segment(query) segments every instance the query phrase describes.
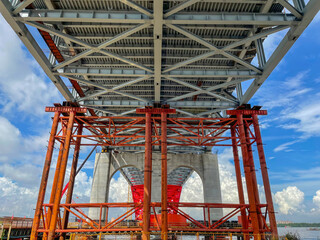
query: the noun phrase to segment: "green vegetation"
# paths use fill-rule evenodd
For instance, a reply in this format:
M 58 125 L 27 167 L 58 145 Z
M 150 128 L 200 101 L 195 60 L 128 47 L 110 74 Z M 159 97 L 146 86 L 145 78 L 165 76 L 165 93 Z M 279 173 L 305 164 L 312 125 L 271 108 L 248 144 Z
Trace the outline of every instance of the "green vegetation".
M 320 227 L 320 223 L 289 223 L 285 224 L 277 224 L 278 227 L 283 227 L 287 226 L 292 227 Z

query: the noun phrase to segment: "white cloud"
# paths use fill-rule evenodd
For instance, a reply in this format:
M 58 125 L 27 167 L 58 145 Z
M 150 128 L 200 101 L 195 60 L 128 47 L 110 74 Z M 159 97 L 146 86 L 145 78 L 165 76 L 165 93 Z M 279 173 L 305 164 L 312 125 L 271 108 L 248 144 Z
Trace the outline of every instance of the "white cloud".
M 280 212 L 285 215 L 292 214 L 301 210 L 304 199 L 304 193 L 295 186 L 288 186 L 287 188 L 282 190 L 282 191 L 277 192 L 274 196 L 274 201 L 279 207 Z
M 310 81 L 308 72 L 310 71 L 308 70 L 297 73 L 295 76 L 287 78 L 284 82 L 274 81 L 270 81 L 267 87 L 262 88 L 255 97 L 259 103 L 269 110 L 274 117 L 268 119 L 269 126 L 274 126 L 271 122 L 275 123 L 276 122 L 279 127 L 286 129 L 292 129 L 302 134 L 298 138 L 303 139 L 314 136 L 320 136 L 320 107 L 319 103 L 320 99 L 320 94 L 315 92 L 316 89 L 305 87 L 306 82 Z M 279 150 L 289 150 L 288 146 L 296 142 L 294 141 L 279 146 Z M 272 112 L 274 109 L 274 115 Z
M 11 124 L 9 120 L 5 118 L 0 116 L 0 162 L 7 162 L 11 160 L 19 150 L 19 148 L 21 144 L 21 134 L 19 130 L 12 124 Z
M 195 172 L 193 172 L 193 173 L 183 186 L 180 199 L 180 202 L 204 202 L 203 191 L 203 186 L 202 181 L 199 175 Z M 191 216 L 196 219 L 203 219 L 203 210 L 199 208 L 182 208 L 181 210 L 185 212 Z
M 127 202 L 128 196 L 128 184 L 124 177 L 120 174 L 120 175 L 117 179 L 113 178 L 112 179 L 110 183 L 109 196 L 109 202 Z
M 239 203 L 237 184 L 236 180 L 234 164 L 234 163 L 230 161 L 233 161 L 233 153 L 232 148 L 225 148 L 222 153 L 218 154 L 219 167 L 220 181 L 221 186 L 222 202 L 225 203 Z M 245 181 L 243 177 L 243 181 L 242 183 L 245 188 Z M 239 148 L 239 156 L 241 156 L 241 152 Z M 246 199 L 247 198 L 247 194 L 245 194 Z
M 294 109 L 287 113 L 285 117 L 288 121 L 288 123 L 281 126 L 284 128 L 287 129 L 294 129 L 294 130 L 303 134 L 301 137 L 303 138 L 307 138 L 313 136 L 320 136 L 320 107 L 319 103 L 320 99 L 315 99 L 312 101 L 307 102 L 309 103 L 302 103 L 299 105 Z
M 80 171 L 76 177 L 75 182 L 74 193 L 74 197 L 77 199 L 86 200 L 86 202 L 89 202 L 90 198 L 91 189 L 92 185 L 92 177 L 90 176 L 88 176 L 86 172 Z
M 294 141 L 288 142 L 280 145 L 274 149 L 274 152 L 278 152 L 283 151 L 288 152 L 293 150 L 288 147 L 300 141 L 296 140 Z
M 2 165 L 0 169 L 0 173 L 5 177 L 19 183 L 22 186 L 37 186 L 38 183 L 41 176 L 42 169 L 32 164 L 27 163 L 25 164 L 22 163 L 18 165 L 12 165 L 6 164 Z
M 259 92 L 255 96 L 255 97 L 259 104 L 270 110 L 277 108 L 285 107 L 287 112 L 287 108 L 294 105 L 294 103 L 299 103 L 300 99 L 297 97 L 303 97 L 303 95 L 312 90 L 303 86 L 304 81 L 308 76 L 308 71 L 304 71 L 300 72 L 294 76 L 286 79 L 282 82 L 276 81 L 268 81 L 268 87 L 261 88 Z M 282 112 L 281 111 L 281 115 L 286 115 L 286 111 Z
M 317 207 L 320 211 L 320 190 L 319 190 L 317 191 L 315 196 L 313 196 L 313 202 Z
M 12 216 L 12 215 L 21 217 L 26 216 L 32 216 L 34 212 L 33 211 L 36 202 L 37 196 L 37 188 L 31 188 L 21 187 L 9 179 L 5 177 L 0 177 L 0 212 L 2 216 Z
M 53 102 L 60 102 L 62 99 L 54 85 L 45 81 L 46 77 L 45 75 L 34 59 L 28 56 L 26 51 L 23 49 L 22 44 L 19 39 L 9 25 L 8 25 L 0 14 L 0 35 L 5 37 L 0 38 L 0 50 L 1 54 L 0 63 L 0 92 L 1 98 L 6 100 L 1 102 L 4 112 L 14 112 L 18 111 L 32 115 L 37 116 L 40 114 L 44 114 L 44 106 Z

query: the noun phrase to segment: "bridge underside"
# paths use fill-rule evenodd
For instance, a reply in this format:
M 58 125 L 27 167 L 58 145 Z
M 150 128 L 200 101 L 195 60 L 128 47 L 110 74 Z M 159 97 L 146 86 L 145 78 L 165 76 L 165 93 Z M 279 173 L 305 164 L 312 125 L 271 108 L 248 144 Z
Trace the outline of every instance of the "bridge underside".
M 310 23 L 320 8 L 320 0 L 309 0 L 307 4 L 302 0 L 96 0 L 0 0 L 0 12 L 69 104 L 69 108 L 56 105 L 55 112 L 33 225 L 31 239 L 35 240 L 40 232 L 44 239 L 52 240 L 58 236 L 63 240 L 68 232 L 140 232 L 144 240 L 148 240 L 151 234 L 160 234 L 166 240 L 170 231 L 195 231 L 205 233 L 238 232 L 259 239 L 261 235 L 270 232 L 277 238 L 277 232 L 271 193 L 257 116 L 261 112 L 256 108 L 245 106 L 264 82 Z M 233 146 L 239 197 L 239 204 L 197 203 L 183 203 L 167 202 L 167 191 L 161 191 L 161 202 L 150 202 L 152 161 L 152 152 L 161 152 L 161 185 L 167 190 L 167 153 L 210 153 L 212 146 Z M 143 203 L 114 203 L 72 204 L 72 194 L 80 145 L 102 146 L 115 151 L 145 152 Z M 103 222 L 101 216 L 97 222 L 89 218 L 81 208 L 95 208 L 102 212 L 114 207 L 130 208 L 125 214 L 110 222 Z M 49 203 L 43 204 L 55 140 L 61 144 L 53 186 Z M 252 143 L 257 144 L 267 204 L 260 203 L 252 151 Z M 66 204 L 61 204 L 61 196 L 66 170 L 70 144 L 76 148 L 73 160 L 67 195 Z M 281 31 L 287 32 L 269 58 L 264 54 L 264 42 L 267 37 Z M 131 228 L 123 228 L 119 222 L 143 208 L 143 222 Z M 173 211 L 189 221 L 186 227 L 168 225 L 168 211 Z M 249 200 L 247 205 L 244 199 L 237 145 L 242 149 L 243 167 Z M 202 222 L 197 221 L 180 209 L 199 206 L 205 214 Z M 212 222 L 211 209 L 231 208 L 231 212 L 216 222 Z M 80 218 L 87 224 L 78 229 L 70 228 L 67 223 L 70 213 Z M 238 214 L 241 219 L 241 228 L 228 228 L 222 224 Z M 156 225 L 150 226 L 150 211 L 161 207 L 161 219 L 156 219 Z M 248 81 L 250 85 L 244 92 L 241 85 Z M 85 110 L 78 107 L 89 108 L 85 116 Z M 266 223 L 268 213 L 270 228 Z M 43 45 L 50 50 L 49 55 Z M 61 217 L 60 210 L 65 210 Z
M 177 116 L 202 117 L 222 117 L 226 109 L 231 109 L 248 102 L 310 22 L 319 10 L 319 0 L 310 0 L 306 6 L 303 0 L 278 0 L 156 0 L 81 0 L 23 0 L 0 0 L 0 10 L 2 14 L 49 77 L 67 100 L 90 109 L 90 115 L 119 116 L 134 116 L 136 108 L 158 104 L 168 104 L 177 111 Z M 288 32 L 269 59 L 265 57 L 263 42 L 268 36 L 284 30 Z M 51 52 L 48 56 L 38 37 L 33 37 L 31 28 L 37 28 Z M 242 82 L 253 80 L 246 91 L 242 93 Z M 71 93 L 68 88 L 71 81 L 72 87 Z

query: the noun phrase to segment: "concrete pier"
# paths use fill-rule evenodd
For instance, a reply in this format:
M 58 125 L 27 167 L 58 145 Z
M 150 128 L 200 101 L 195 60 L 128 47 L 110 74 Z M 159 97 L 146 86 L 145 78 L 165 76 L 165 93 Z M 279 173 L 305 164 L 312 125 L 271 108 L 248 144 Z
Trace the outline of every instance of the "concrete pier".
M 168 153 L 168 179 L 171 172 L 182 167 L 191 169 L 199 175 L 203 184 L 204 202 L 209 203 L 221 203 L 221 193 L 219 173 L 218 162 L 217 155 L 212 153 L 196 154 L 173 154 Z M 93 181 L 90 202 L 93 203 L 100 203 L 108 201 L 109 193 L 109 185 L 113 175 L 120 170 L 120 171 L 128 167 L 135 168 L 143 173 L 144 161 L 144 153 L 110 153 L 104 152 L 96 154 Z M 161 202 L 161 153 L 153 153 L 152 158 L 152 181 L 151 202 Z M 217 220 L 223 217 L 222 209 L 210 209 L 211 220 Z M 99 219 L 99 209 L 89 209 L 89 217 L 92 219 Z

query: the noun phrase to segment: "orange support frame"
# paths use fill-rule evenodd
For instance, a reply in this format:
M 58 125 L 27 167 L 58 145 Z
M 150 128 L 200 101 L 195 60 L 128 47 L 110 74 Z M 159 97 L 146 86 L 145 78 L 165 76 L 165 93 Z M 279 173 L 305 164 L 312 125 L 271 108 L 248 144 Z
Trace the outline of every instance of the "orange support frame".
M 264 238 L 264 233 L 271 233 L 277 238 L 276 221 L 274 211 L 270 186 L 257 115 L 266 113 L 266 111 L 254 109 L 237 109 L 226 112 L 232 116 L 225 118 L 173 118 L 166 115 L 173 113 L 172 109 L 162 108 L 157 109 L 149 108 L 137 111 L 145 116 L 133 117 L 108 117 L 84 116 L 85 109 L 71 107 L 47 108 L 55 112 L 40 189 L 33 225 L 31 239 L 36 240 L 39 233 L 43 233 L 43 239 L 52 240 L 60 235 L 60 240 L 64 239 L 66 233 L 77 232 L 133 232 L 142 234 L 143 240 L 149 240 L 152 233 L 161 233 L 162 239 L 168 239 L 168 233 L 174 231 L 212 233 L 231 232 L 244 234 L 246 240 L 253 233 L 255 239 Z M 87 145 L 102 146 L 145 146 L 144 196 L 143 202 L 129 203 L 85 203 L 79 204 L 71 203 L 74 181 L 74 175 L 81 146 Z M 185 203 L 168 201 L 167 168 L 167 146 L 232 146 L 233 148 L 236 177 L 238 188 L 239 203 L 235 204 L 211 203 Z M 161 146 L 161 202 L 157 203 L 151 202 L 152 146 Z M 47 205 L 43 203 L 55 140 L 61 143 L 50 201 Z M 90 219 L 81 208 L 99 208 L 101 212 L 113 208 L 127 208 L 126 212 L 113 221 L 103 220 L 101 213 L 98 220 Z M 259 198 L 257 190 L 257 182 L 252 152 L 252 143 L 257 144 L 267 204 L 261 204 Z M 71 145 L 75 145 L 75 149 L 66 203 L 61 205 L 61 194 L 66 170 L 69 151 Z M 121 222 L 133 215 L 143 210 L 143 223 L 128 227 L 121 226 Z M 249 203 L 245 204 L 238 147 L 242 148 L 243 165 L 246 181 Z M 190 207 L 202 208 L 204 213 L 204 221 L 198 221 L 181 209 Z M 186 219 L 186 225 L 175 226 L 168 222 L 168 211 L 175 213 Z M 215 216 L 210 216 L 210 208 L 229 208 L 230 212 L 218 221 L 212 222 Z M 70 214 L 82 220 L 85 226 L 74 229 L 68 228 L 68 219 Z M 238 228 L 226 227 L 226 221 L 241 214 L 242 227 Z M 161 208 L 161 220 L 159 220 L 154 208 Z M 151 208 L 155 214 L 153 221 L 155 224 L 150 224 Z M 266 223 L 266 215 L 269 215 L 270 229 Z M 145 139 L 145 144 L 134 142 L 140 139 Z M 177 134 L 166 135 L 169 131 Z M 181 134 L 182 129 L 188 134 Z M 89 140 L 81 142 L 81 138 Z M 61 209 L 65 213 L 60 216 Z M 131 134 L 126 133 L 130 130 Z M 231 132 L 228 136 L 227 131 Z

